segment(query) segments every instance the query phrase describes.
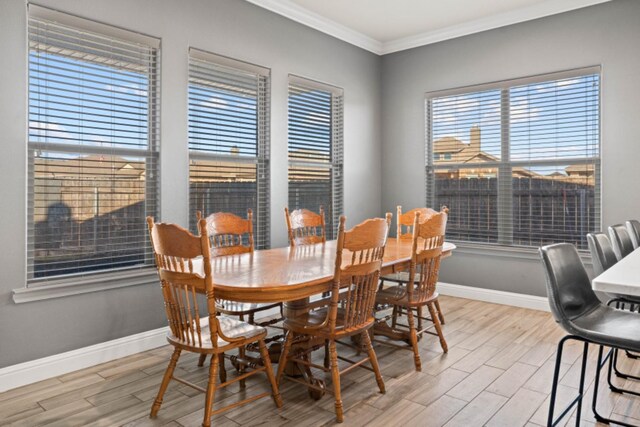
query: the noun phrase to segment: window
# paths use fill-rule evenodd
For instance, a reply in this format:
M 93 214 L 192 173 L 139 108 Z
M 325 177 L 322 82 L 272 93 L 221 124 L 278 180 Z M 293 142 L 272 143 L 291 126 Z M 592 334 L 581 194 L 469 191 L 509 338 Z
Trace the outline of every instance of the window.
M 289 159 L 288 184 L 288 205 L 290 210 L 304 208 L 318 212 L 321 205 L 325 208 L 327 238 L 332 239 L 336 237 L 336 229 L 339 217 L 342 213 L 343 191 L 342 173 L 343 167 L 343 93 L 342 89 L 290 75 L 289 84 L 288 111 L 288 155 Z
M 30 5 L 29 31 L 28 222 L 27 280 L 29 284 L 73 274 L 78 275 L 152 265 L 152 260 L 145 217 L 158 215 L 157 178 L 158 117 L 157 70 L 159 40 Z
M 253 210 L 255 243 L 257 248 L 266 248 L 269 243 L 269 70 L 264 68 L 212 54 L 191 48 L 189 60 L 189 108 L 188 113 L 190 164 L 190 224 L 192 231 L 196 230 L 196 211 L 200 210 L 205 215 L 215 212 L 229 212 L 244 218 L 249 208 Z
M 532 247 L 558 242 L 571 242 L 581 249 L 587 249 L 586 234 L 600 229 L 600 156 L 599 111 L 600 82 L 599 67 L 585 69 L 429 94 L 426 101 L 427 143 L 427 201 L 432 206 L 447 205 L 450 209 L 447 236 L 452 240 Z M 439 153 L 450 152 L 447 163 L 440 161 Z

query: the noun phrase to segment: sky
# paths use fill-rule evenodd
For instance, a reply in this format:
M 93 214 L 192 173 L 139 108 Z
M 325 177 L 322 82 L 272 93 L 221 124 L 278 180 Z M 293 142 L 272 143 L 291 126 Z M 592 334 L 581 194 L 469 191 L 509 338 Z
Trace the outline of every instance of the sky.
M 581 77 L 518 86 L 508 89 L 509 101 L 509 112 L 510 150 L 511 160 L 536 162 L 566 158 L 573 159 L 599 156 L 599 75 L 590 75 Z M 481 150 L 501 158 L 501 89 L 458 95 L 432 99 L 433 141 L 446 136 L 452 136 L 464 142 L 469 143 L 469 131 L 474 125 L 481 128 Z M 551 173 L 555 171 L 563 171 L 565 166 L 554 167 L 538 165 L 529 167 L 541 173 Z

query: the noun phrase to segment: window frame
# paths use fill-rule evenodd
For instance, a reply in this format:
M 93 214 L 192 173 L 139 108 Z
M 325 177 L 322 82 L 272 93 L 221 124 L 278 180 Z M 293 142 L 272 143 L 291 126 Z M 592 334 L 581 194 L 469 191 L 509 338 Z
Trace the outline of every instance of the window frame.
M 326 224 L 326 235 L 328 240 L 337 238 L 337 228 L 340 217 L 344 211 L 344 90 L 339 87 L 308 78 L 293 74 L 289 74 L 288 78 L 287 115 L 287 129 L 290 125 L 289 104 L 291 85 L 308 89 L 331 93 L 331 124 L 330 161 L 326 162 L 296 159 L 292 159 L 289 151 L 290 141 L 289 132 L 287 138 L 287 205 L 289 205 L 289 199 L 290 183 L 289 174 L 292 168 L 302 168 L 307 167 L 324 169 L 328 170 L 331 177 L 331 218 L 325 218 Z M 316 212 L 319 206 L 303 206 L 302 207 Z M 325 216 L 328 211 L 325 205 Z M 291 211 L 295 208 L 288 206 Z
M 262 78 L 264 87 L 258 89 L 256 93 L 256 155 L 235 158 L 231 155 L 216 153 L 209 153 L 189 147 L 189 180 L 191 173 L 191 160 L 201 160 L 233 162 L 242 165 L 253 164 L 256 168 L 256 208 L 253 213 L 254 229 L 255 227 L 254 238 L 256 250 L 270 248 L 270 132 L 271 72 L 269 68 L 217 54 L 193 47 L 189 47 L 188 54 L 188 79 L 187 86 L 188 98 L 190 98 L 191 64 L 192 59 L 196 61 L 205 62 L 215 67 L 219 67 L 237 71 L 239 73 L 250 73 Z M 190 226 L 195 226 L 195 212 L 191 212 L 191 186 L 189 181 L 189 207 L 187 205 L 187 213 Z M 187 104 L 187 120 L 189 129 L 191 109 Z M 205 216 L 214 212 L 202 212 Z
M 512 178 L 512 168 L 518 166 L 534 166 L 567 165 L 594 163 L 594 193 L 598 228 L 602 229 L 602 128 L 601 124 L 602 110 L 602 67 L 597 65 L 568 70 L 449 89 L 426 92 L 424 100 L 425 110 L 425 175 L 426 190 L 425 192 L 427 207 L 436 203 L 435 174 L 436 169 L 453 169 L 493 167 L 498 169 L 497 193 L 499 217 L 512 218 L 508 221 L 498 220 L 497 230 L 498 242 L 479 242 L 450 239 L 464 251 L 475 254 L 490 254 L 502 256 L 529 259 L 538 259 L 537 246 L 514 245 L 513 228 L 513 185 L 502 185 L 500 176 Z M 595 74 L 599 75 L 598 102 L 598 155 L 593 157 L 544 159 L 510 160 L 509 155 L 511 143 L 509 132 L 509 90 L 514 87 L 565 79 L 582 77 Z M 500 116 L 501 128 L 501 136 L 500 140 L 501 156 L 498 161 L 467 164 L 459 163 L 439 166 L 434 164 L 433 117 L 431 99 L 499 89 L 501 93 L 501 112 Z M 584 261 L 590 260 L 587 249 L 578 249 Z
M 152 194 L 152 209 L 155 216 L 160 216 L 160 111 L 161 43 L 159 38 L 29 3 L 27 7 L 27 20 L 50 22 L 54 25 L 68 27 L 74 31 L 91 33 L 111 40 L 142 45 L 148 48 L 152 58 L 148 76 L 147 113 L 148 132 L 146 148 L 110 146 L 86 146 L 76 143 L 54 143 L 31 141 L 28 123 L 25 127 L 25 150 L 27 162 L 26 196 L 27 210 L 25 217 L 25 239 L 27 243 L 25 257 L 25 278 L 24 287 L 13 290 L 13 300 L 17 303 L 21 303 L 122 287 L 154 283 L 157 279 L 152 256 L 145 245 L 145 263 L 131 266 L 99 269 L 82 272 L 57 274 L 40 278 L 32 276 L 34 258 L 28 254 L 34 247 L 34 234 L 30 230 L 34 224 L 32 216 L 35 192 L 30 190 L 34 184 L 34 152 L 39 151 L 51 151 L 62 154 L 133 156 L 141 158 L 145 165 L 145 215 L 150 212 L 147 207 L 149 195 Z M 28 59 L 31 52 L 31 36 L 26 36 L 26 54 Z M 143 236 L 147 236 L 146 224 L 143 220 Z M 27 75 L 32 71 L 27 58 Z M 154 179 L 148 179 L 150 165 Z M 27 81 L 27 94 L 30 94 L 30 83 Z M 27 109 L 32 105 L 27 98 Z M 29 113 L 26 122 L 30 121 Z

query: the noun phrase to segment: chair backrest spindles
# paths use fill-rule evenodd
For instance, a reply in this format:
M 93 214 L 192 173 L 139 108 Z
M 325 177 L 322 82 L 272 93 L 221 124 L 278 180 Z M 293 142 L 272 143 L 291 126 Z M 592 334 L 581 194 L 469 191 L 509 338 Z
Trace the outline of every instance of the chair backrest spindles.
M 407 289 L 408 298 L 411 303 L 420 303 L 425 301 L 433 295 L 436 289 L 447 221 L 447 214 L 444 210 L 438 213 L 430 215 L 428 219 L 422 221 L 420 212 L 415 212 L 412 239 L 412 259 L 410 265 Z
M 159 223 L 154 223 L 153 218 L 148 217 L 147 221 L 158 273 L 160 280 L 168 323 L 173 336 L 188 345 L 202 347 L 205 341 L 200 324 L 200 314 L 198 302 L 198 294 L 206 294 L 210 331 L 210 340 L 213 346 L 217 345 L 218 332 L 212 276 L 210 243 L 207 234 L 207 222 L 202 219 L 198 221 L 200 236 L 195 236 L 185 229 L 175 224 Z M 197 269 L 197 265 L 202 265 L 201 271 Z
M 304 245 L 319 243 L 324 243 L 326 240 L 326 228 L 324 214 L 324 209 L 321 205 L 319 213 L 315 213 L 306 209 L 298 209 L 291 212 L 285 206 L 285 216 L 287 225 L 289 242 L 291 246 Z
M 386 243 L 391 221 L 391 214 L 387 213 L 385 220 L 381 218 L 370 219 L 345 232 L 346 217 L 342 216 L 339 224 L 334 275 L 328 321 L 330 329 L 335 332 L 338 312 L 338 302 L 343 298 L 344 322 L 339 328 L 348 329 L 352 328 L 357 329 L 373 321 L 373 309 Z M 345 257 L 349 262 L 343 264 Z M 340 288 L 344 289 L 341 296 Z
M 251 209 L 247 209 L 247 219 L 244 219 L 231 213 L 221 212 L 213 213 L 205 218 L 207 232 L 210 238 L 213 256 L 219 256 L 247 253 L 254 252 L 253 224 L 253 213 Z M 199 211 L 195 212 L 198 220 L 202 219 L 202 213 Z
M 425 221 L 434 215 L 438 214 L 439 212 L 433 209 L 424 207 L 425 208 L 415 208 L 403 214 L 401 205 L 397 205 L 397 215 L 396 219 L 397 225 L 397 232 L 396 236 L 399 238 L 412 238 L 413 232 L 414 221 L 416 213 L 420 213 L 421 221 Z M 446 206 L 442 206 L 440 212 L 443 213 L 448 214 L 449 210 Z

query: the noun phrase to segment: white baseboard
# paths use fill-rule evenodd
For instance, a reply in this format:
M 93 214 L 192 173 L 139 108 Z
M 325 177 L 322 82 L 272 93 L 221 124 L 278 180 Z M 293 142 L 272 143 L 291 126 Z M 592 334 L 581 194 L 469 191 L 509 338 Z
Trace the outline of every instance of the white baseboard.
M 43 358 L 15 365 L 0 369 L 0 392 L 26 385 L 120 358 L 166 345 L 166 339 L 167 327 L 149 331 Z M 543 297 L 444 283 L 439 282 L 438 287 L 438 292 L 443 295 L 458 297 L 538 310 L 549 311 L 547 299 Z M 277 308 L 264 313 L 266 315 L 277 314 Z
M 550 311 L 548 301 L 546 297 L 536 296 L 496 290 L 467 286 L 438 282 L 437 289 L 440 294 L 450 296 L 482 301 L 499 304 L 544 311 Z
M 10 366 L 0 369 L 0 392 L 1 392 L 75 371 L 162 346 L 167 344 L 166 337 L 168 327 L 161 328 L 125 337 L 43 358 Z

